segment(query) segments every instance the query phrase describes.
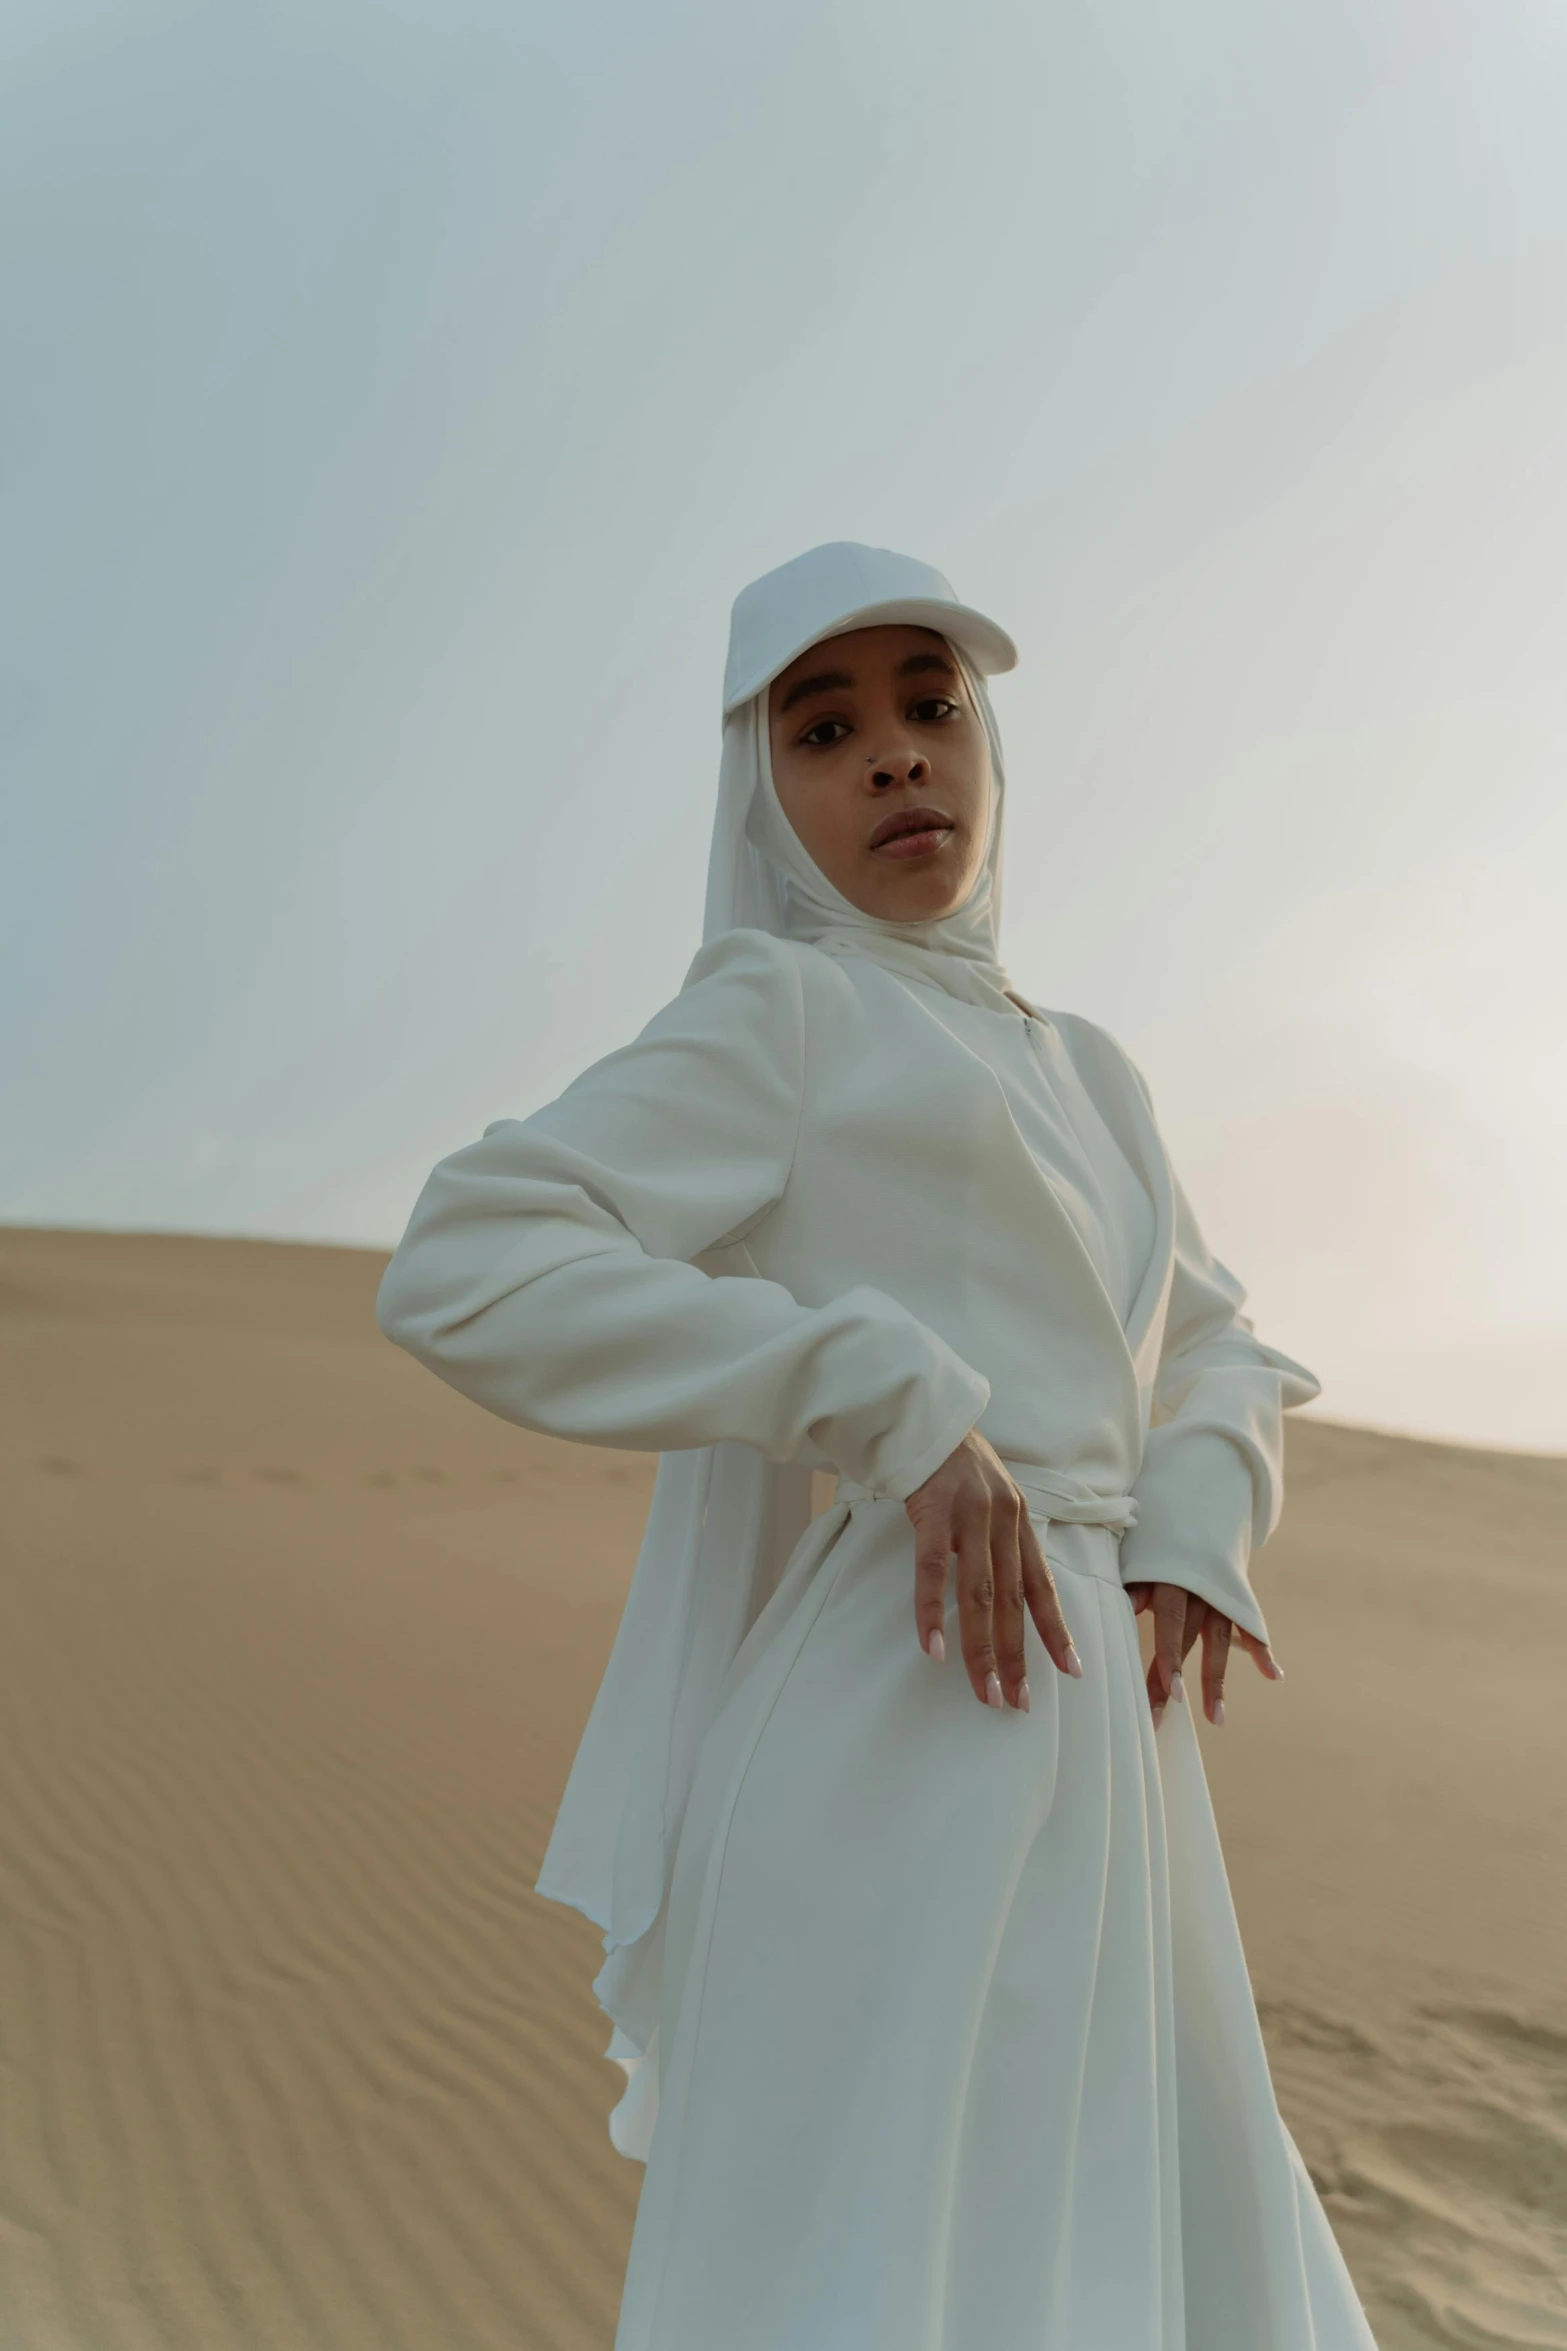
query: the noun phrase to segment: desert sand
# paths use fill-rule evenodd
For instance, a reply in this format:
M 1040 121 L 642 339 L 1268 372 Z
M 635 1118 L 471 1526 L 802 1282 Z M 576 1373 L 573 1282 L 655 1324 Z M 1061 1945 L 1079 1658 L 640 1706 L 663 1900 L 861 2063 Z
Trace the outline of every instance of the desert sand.
M 0 2033 L 0 2347 L 8 2351 L 592 2351 L 610 2346 L 641 2169 L 613 2153 L 603 2121 L 622 2084 L 589 1983 L 602 1954 L 596 1928 L 531 1891 L 560 1790 L 613 1633 L 652 1479 L 651 1459 L 548 1442 L 483 1414 L 381 1340 L 371 1310 L 383 1257 L 369 1252 L 170 1237 L 15 1231 L 0 1234 L 4 1551 L 0 1571 Z M 1227 1726 L 1203 1740 L 1280 2095 L 1388 2351 L 1567 2346 L 1567 1888 L 1560 1809 L 1567 1778 L 1567 1460 L 1417 1442 L 1293 1416 L 1285 1520 L 1256 1570 L 1288 1681 L 1234 1668 Z

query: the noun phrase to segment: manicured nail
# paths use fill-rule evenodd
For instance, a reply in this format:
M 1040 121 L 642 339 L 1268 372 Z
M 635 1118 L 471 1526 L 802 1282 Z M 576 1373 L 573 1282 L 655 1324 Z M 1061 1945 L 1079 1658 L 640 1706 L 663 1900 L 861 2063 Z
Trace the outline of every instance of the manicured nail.
M 1019 1709 L 1026 1712 L 1031 1710 L 1031 1702 L 1028 1682 L 1025 1678 L 1019 1683 L 1016 1704 Z
M 1170 1685 L 1170 1695 L 1173 1700 L 1179 1703 L 1185 1703 L 1183 1680 L 1178 1668 L 1172 1675 Z
M 1272 1668 L 1273 1678 L 1281 1680 L 1285 1678 L 1284 1670 L 1275 1658 L 1272 1662 Z
M 1069 1645 L 1066 1652 L 1066 1667 L 1069 1674 L 1074 1678 L 1083 1678 L 1084 1671 L 1080 1658 L 1073 1645 Z
M 944 1662 L 944 1639 L 942 1631 L 939 1627 L 934 1629 L 930 1635 L 928 1645 L 928 1655 L 937 1663 Z
M 1154 1706 L 1152 1710 L 1152 1717 L 1155 1728 L 1161 1723 L 1165 1710 L 1165 1705 L 1161 1703 Z
M 986 1704 L 999 1708 L 1003 1702 L 1000 1682 L 997 1673 L 993 1670 L 987 1674 L 985 1688 Z
M 1222 1727 L 1225 1720 L 1225 1709 L 1223 1700 L 1221 1698 L 1214 1701 L 1211 1719 L 1215 1727 Z

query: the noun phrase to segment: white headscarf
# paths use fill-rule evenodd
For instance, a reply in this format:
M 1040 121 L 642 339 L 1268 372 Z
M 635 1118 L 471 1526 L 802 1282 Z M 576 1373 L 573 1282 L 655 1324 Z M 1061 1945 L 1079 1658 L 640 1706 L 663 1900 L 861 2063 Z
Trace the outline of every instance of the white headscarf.
M 710 854 L 703 943 L 733 927 L 754 927 L 842 954 L 859 954 L 976 1002 L 1007 1010 L 1007 976 L 998 956 L 1002 879 L 1004 763 L 995 716 L 983 681 L 959 647 L 947 644 L 985 729 L 989 771 L 985 854 L 971 890 L 961 905 L 937 921 L 895 922 L 870 915 L 853 904 L 822 872 L 793 829 L 777 796 L 772 770 L 767 688 L 731 712 L 725 719 L 717 810 Z
M 811 1521 L 810 1470 L 774 1463 L 749 1445 L 727 1442 L 661 1456 L 645 1532 L 612 1653 L 577 1751 L 535 1891 L 581 1910 L 603 1928 L 606 1957 L 593 1989 L 615 2026 L 606 2054 L 627 2071 L 627 2089 L 609 2119 L 612 2142 L 622 2153 L 645 2161 L 657 2111 L 664 1896 L 698 1754 L 725 1675 Z M 984 724 L 990 756 L 986 855 L 961 906 L 935 922 L 898 923 L 867 915 L 835 888 L 808 854 L 778 800 L 770 764 L 769 677 L 726 714 L 704 920 L 703 943 L 735 927 L 755 927 L 841 955 L 860 955 L 970 1001 L 1011 1010 L 997 948 L 1001 893 L 1003 761 L 993 710 L 977 668 L 949 637 L 948 643 Z M 882 611 L 839 619 L 822 638 L 903 614 Z M 940 625 L 922 610 L 919 625 Z

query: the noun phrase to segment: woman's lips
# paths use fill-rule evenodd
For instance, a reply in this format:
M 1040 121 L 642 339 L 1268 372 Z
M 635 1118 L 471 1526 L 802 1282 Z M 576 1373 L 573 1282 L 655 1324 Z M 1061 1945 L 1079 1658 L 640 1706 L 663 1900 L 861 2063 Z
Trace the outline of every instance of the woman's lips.
M 950 835 L 951 827 L 934 827 L 918 831 L 899 834 L 878 846 L 873 853 L 884 858 L 908 859 L 925 855 L 942 846 Z

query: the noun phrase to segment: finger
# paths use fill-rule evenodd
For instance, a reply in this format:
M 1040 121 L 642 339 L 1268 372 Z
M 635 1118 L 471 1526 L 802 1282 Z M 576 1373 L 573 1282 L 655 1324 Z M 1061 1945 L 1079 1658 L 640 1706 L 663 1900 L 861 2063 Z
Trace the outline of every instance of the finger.
M 1253 1636 L 1237 1625 L 1234 1633 L 1265 1677 L 1280 1682 L 1284 1677 L 1284 1670 L 1273 1654 L 1269 1645 Z
M 1156 1720 L 1168 1699 L 1182 1696 L 1180 1666 L 1188 1595 L 1180 1586 L 1161 1583 L 1156 1585 L 1153 1601 L 1154 1631 L 1154 1651 L 1151 1676 L 1151 1690 L 1154 1696 Z
M 994 1593 L 988 1503 L 963 1504 L 954 1520 L 954 1541 L 957 1557 L 957 1585 L 962 1649 L 972 1685 L 980 1701 L 999 1707 L 1003 1702 L 995 1651 L 993 1615 Z
M 1231 1647 L 1232 1621 L 1210 1607 L 1203 1628 L 1202 1686 L 1204 1710 L 1208 1720 L 1218 1728 L 1225 1720 L 1223 1697 L 1225 1677 Z
M 944 1506 L 927 1510 L 914 1522 L 915 1544 L 915 1610 L 917 1634 L 921 1645 L 939 1664 L 944 1658 L 945 1597 L 952 1549 L 949 1510 Z
M 991 1566 L 994 1585 L 993 1632 L 1004 1699 L 1015 1707 L 1027 1712 L 1029 1704 L 1024 1643 L 1024 1594 L 1021 1568 L 1019 1522 L 1022 1514 L 1021 1497 L 1014 1490 L 993 1496 L 990 1521 Z
M 1081 1679 L 1084 1672 L 1060 1604 L 1057 1587 L 1036 1529 L 1025 1508 L 1020 1524 L 1019 1541 L 1025 1592 L 1031 1614 L 1052 1661 L 1060 1671 Z
M 1209 1604 L 1197 1595 L 1188 1593 L 1181 1652 L 1182 1664 L 1205 1627 L 1210 1611 Z
M 1134 1607 L 1134 1615 L 1139 1615 L 1147 1609 L 1151 1602 L 1154 1586 L 1149 1582 L 1136 1582 L 1124 1586 Z

